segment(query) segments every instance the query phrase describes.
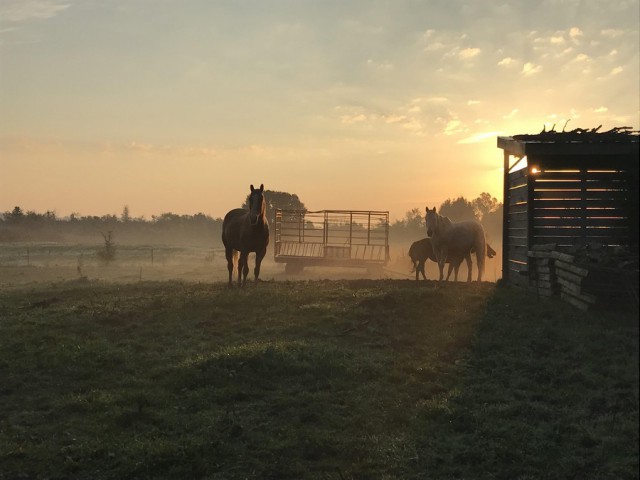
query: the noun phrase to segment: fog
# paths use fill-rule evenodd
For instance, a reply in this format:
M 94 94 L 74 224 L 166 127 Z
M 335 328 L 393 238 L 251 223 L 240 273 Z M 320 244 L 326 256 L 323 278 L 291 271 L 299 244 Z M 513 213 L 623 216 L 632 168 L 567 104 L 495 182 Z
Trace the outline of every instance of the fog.
M 51 283 L 99 281 L 127 283 L 146 281 L 163 281 L 172 280 L 209 283 L 226 282 L 228 278 L 227 264 L 223 247 L 219 238 L 211 238 L 211 246 L 161 245 L 146 244 L 130 236 L 126 242 L 115 240 L 115 254 L 112 261 L 107 262 L 102 259 L 100 254 L 106 248 L 101 238 L 88 244 L 85 238 L 71 238 L 66 242 L 8 242 L 0 244 L 0 288 L 4 289 Z M 415 279 L 408 253 L 411 241 L 390 243 L 390 258 L 381 270 L 338 266 L 311 266 L 296 274 L 285 273 L 285 263 L 275 263 L 272 244 L 262 263 L 260 277 L 262 281 L 380 278 L 401 279 Z M 493 281 L 501 277 L 501 253 L 499 245 L 492 245 L 498 252 L 497 257 L 485 260 L 485 274 L 482 280 Z M 426 268 L 427 278 L 433 280 L 439 277 L 436 263 L 427 260 Z M 248 283 L 252 281 L 256 255 L 250 253 Z M 466 281 L 467 269 L 464 261 L 460 268 L 458 281 Z M 475 256 L 473 256 L 473 280 L 477 275 Z

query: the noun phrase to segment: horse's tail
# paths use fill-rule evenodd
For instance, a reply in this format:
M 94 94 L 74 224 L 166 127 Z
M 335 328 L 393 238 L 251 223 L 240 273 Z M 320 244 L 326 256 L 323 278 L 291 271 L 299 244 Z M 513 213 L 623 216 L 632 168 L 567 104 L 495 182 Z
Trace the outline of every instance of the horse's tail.
M 474 247 L 476 251 L 476 256 L 478 272 L 478 281 L 481 281 L 484 272 L 485 260 L 485 256 L 488 256 L 488 252 L 484 229 L 481 224 L 477 223 L 475 231 Z
M 497 253 L 488 243 L 486 244 L 487 248 L 487 257 L 490 258 L 494 258 Z

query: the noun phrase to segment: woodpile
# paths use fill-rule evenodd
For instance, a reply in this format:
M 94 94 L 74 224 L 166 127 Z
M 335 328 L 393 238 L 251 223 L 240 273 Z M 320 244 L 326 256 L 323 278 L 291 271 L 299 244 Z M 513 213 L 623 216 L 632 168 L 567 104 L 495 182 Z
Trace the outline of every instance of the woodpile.
M 528 253 L 529 273 L 529 285 L 538 295 L 547 297 L 556 296 L 582 310 L 587 310 L 596 305 L 603 306 L 614 304 L 619 306 L 629 305 L 638 308 L 638 253 L 631 254 L 625 249 L 613 249 L 609 247 L 595 248 L 586 246 L 559 250 L 554 243 L 545 245 L 534 245 Z
M 573 142 L 587 142 L 594 143 L 609 142 L 607 143 L 633 140 L 638 141 L 639 131 L 627 126 L 613 128 L 607 131 L 600 132 L 602 125 L 590 129 L 578 128 L 571 130 L 565 131 L 568 121 L 562 131 L 555 131 L 555 124 L 547 131 L 545 126 L 539 134 L 522 134 L 513 136 L 514 140 L 531 141 Z

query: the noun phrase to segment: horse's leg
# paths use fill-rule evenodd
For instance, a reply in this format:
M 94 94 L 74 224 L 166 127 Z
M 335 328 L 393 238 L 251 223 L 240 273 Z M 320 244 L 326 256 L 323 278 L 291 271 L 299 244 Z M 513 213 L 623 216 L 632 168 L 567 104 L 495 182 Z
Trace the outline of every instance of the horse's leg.
M 468 271 L 468 277 L 467 282 L 471 282 L 472 280 L 472 265 L 471 254 L 469 250 L 465 256 L 465 260 L 467 265 Z
M 483 273 L 484 269 L 484 263 L 485 259 L 483 253 L 477 252 L 476 256 L 477 260 L 478 272 L 478 282 L 481 282 L 482 280 Z
M 454 268 L 454 264 L 452 263 L 450 263 L 448 269 L 447 278 L 446 276 L 446 281 L 449 281 L 450 277 L 451 274 Z M 455 281 L 457 281 L 457 267 L 455 270 Z
M 444 266 L 445 262 L 438 261 L 439 273 L 439 281 L 442 281 L 444 277 Z
M 227 264 L 229 276 L 229 280 L 228 285 L 230 288 L 232 285 L 232 277 L 234 265 L 233 259 L 234 259 L 233 249 L 231 248 L 225 248 L 225 255 L 227 260 Z
M 246 284 L 246 280 L 249 272 L 248 260 L 249 252 L 247 252 L 244 256 L 244 261 L 242 262 L 243 266 L 242 271 L 242 284 L 243 288 Z
M 248 262 L 248 253 L 240 252 L 238 263 L 238 286 L 243 287 L 246 282 L 246 275 L 245 271 L 248 270 L 247 264 Z M 243 274 L 244 273 L 244 280 L 243 278 Z
M 439 275 L 439 281 L 442 281 L 444 277 L 444 268 L 446 261 L 448 253 L 448 252 L 447 248 L 443 247 L 441 247 L 438 257 Z
M 243 254 L 240 251 L 238 255 L 237 266 L 237 282 L 239 287 L 243 286 L 242 285 L 242 270 L 244 258 Z
M 257 285 L 260 271 L 261 263 L 266 253 L 266 248 L 262 251 L 256 252 L 256 256 L 254 272 L 255 282 Z
M 478 269 L 478 282 L 481 282 L 484 270 L 486 250 L 486 240 L 484 235 L 484 231 L 478 232 L 477 238 L 475 244 L 477 265 Z
M 427 279 L 425 272 L 426 258 L 425 260 L 421 260 L 419 264 L 419 270 L 424 280 L 428 280 Z M 418 280 L 418 275 L 416 275 L 416 280 Z

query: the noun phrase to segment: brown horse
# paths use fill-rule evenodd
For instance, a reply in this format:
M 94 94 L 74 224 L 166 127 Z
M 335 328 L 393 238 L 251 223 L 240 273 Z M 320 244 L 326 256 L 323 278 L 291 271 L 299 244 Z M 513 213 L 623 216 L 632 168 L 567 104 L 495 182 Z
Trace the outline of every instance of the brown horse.
M 422 274 L 423 280 L 427 279 L 425 272 L 425 264 L 427 260 L 431 260 L 437 263 L 437 259 L 435 256 L 430 238 L 425 238 L 412 243 L 408 253 L 413 265 L 412 272 L 415 272 L 416 276 L 416 280 L 419 280 L 419 274 Z
M 428 236 L 432 239 L 433 250 L 437 258 L 440 272 L 440 280 L 444 279 L 443 270 L 445 262 L 450 255 L 462 255 L 468 265 L 468 283 L 472 277 L 471 270 L 472 266 L 470 252 L 475 250 L 478 269 L 478 281 L 482 280 L 484 269 L 485 256 L 487 256 L 487 249 L 484 229 L 478 221 L 466 221 L 454 223 L 447 217 L 437 214 L 435 207 L 431 211 L 427 206 L 425 218 Z
M 419 280 L 419 274 L 422 274 L 423 279 L 426 280 L 425 267 L 426 260 L 430 260 L 438 264 L 438 261 L 433 250 L 432 240 L 428 237 L 412 243 L 409 250 L 409 255 L 413 264 L 412 272 L 416 272 L 416 280 Z M 466 255 L 457 254 L 450 251 L 445 263 L 449 263 L 449 268 L 446 280 L 448 281 L 453 269 L 455 272 L 454 278 L 456 282 L 460 265 L 463 259 L 466 259 Z M 488 243 L 487 246 L 487 257 L 492 258 L 497 254 Z M 475 252 L 473 248 L 467 254 Z M 471 261 L 469 257 L 469 262 Z
M 227 261 L 229 274 L 229 286 L 232 286 L 232 277 L 236 252 L 240 253 L 238 264 L 238 286 L 244 286 L 249 272 L 248 261 L 249 252 L 256 252 L 254 275 L 256 284 L 259 276 L 261 263 L 265 255 L 269 241 L 269 227 L 266 215 L 266 203 L 264 197 L 264 186 L 260 185 L 259 190 L 250 185 L 249 210 L 241 209 L 234 209 L 228 212 L 223 220 L 222 233 L 222 241 L 225 247 L 225 253 Z

